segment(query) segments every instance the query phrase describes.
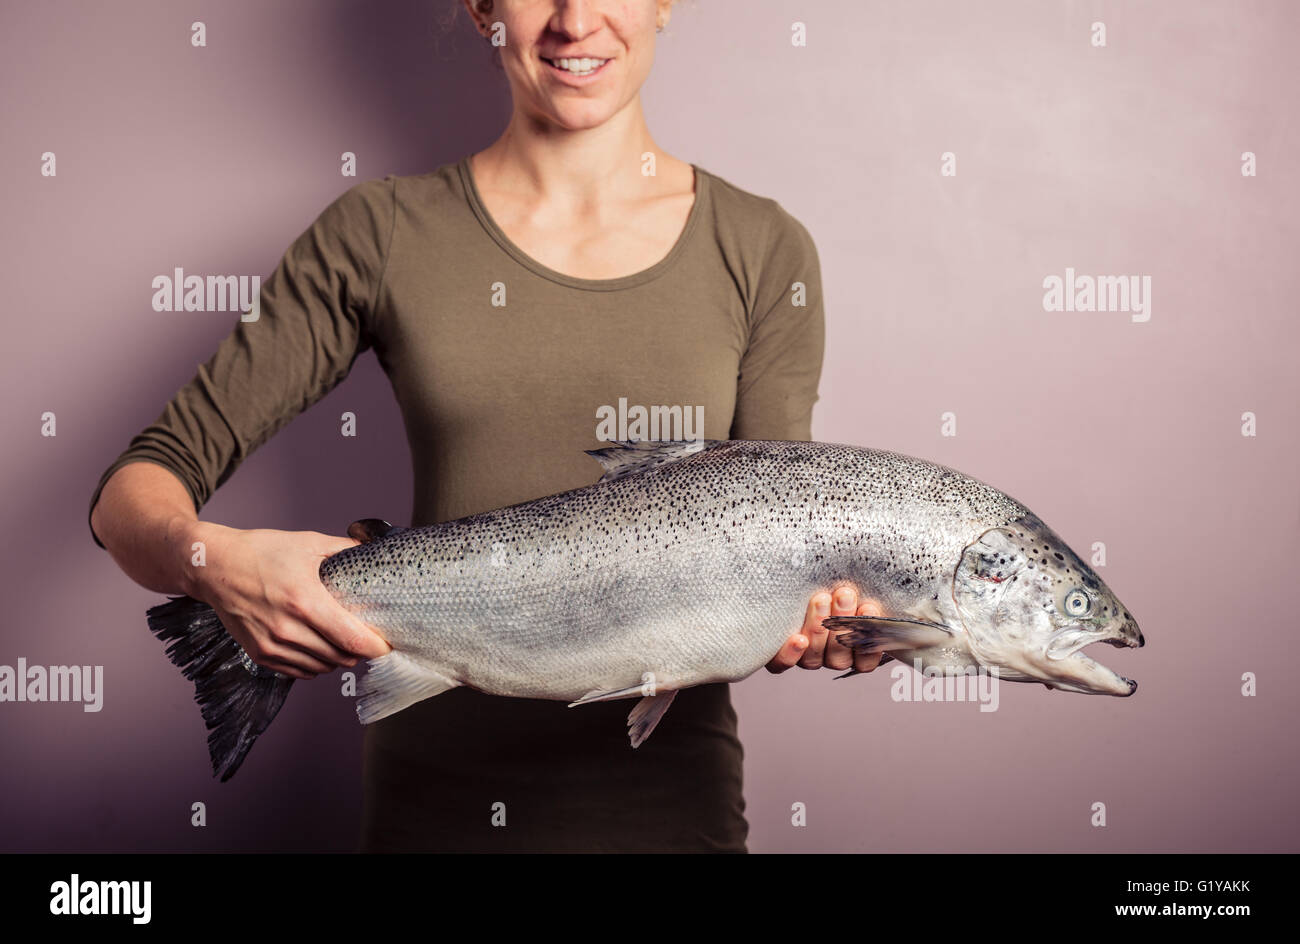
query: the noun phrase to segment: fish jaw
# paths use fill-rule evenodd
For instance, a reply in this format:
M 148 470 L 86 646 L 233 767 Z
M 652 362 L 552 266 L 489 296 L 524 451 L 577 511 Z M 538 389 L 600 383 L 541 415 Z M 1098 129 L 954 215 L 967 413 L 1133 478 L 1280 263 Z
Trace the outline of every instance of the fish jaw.
M 1101 632 L 1091 631 L 1084 627 L 1068 627 L 1058 632 L 1044 652 L 1041 664 L 1044 672 L 1048 677 L 1043 680 L 1053 688 L 1087 694 L 1106 694 L 1125 698 L 1136 692 L 1138 683 L 1091 659 L 1082 652 L 1084 648 L 1100 642 L 1119 647 L 1140 648 L 1146 643 L 1135 621 L 1129 618 L 1117 628 Z
M 1093 660 L 1079 651 L 1087 645 L 1111 640 L 1098 637 L 1080 641 L 1068 654 L 1052 655 L 1050 648 L 1035 652 L 1015 646 L 1005 646 L 974 636 L 969 639 L 971 651 L 983 666 L 1000 672 L 1004 679 L 1016 681 L 1040 682 L 1052 689 L 1078 693 L 1128 697 L 1136 691 L 1138 683 Z M 1139 643 L 1117 642 L 1111 644 L 1137 647 Z
M 1051 688 L 1078 693 L 1108 695 L 1127 697 L 1135 693 L 1138 686 L 1137 682 L 1121 675 L 1080 653 L 1076 652 L 1059 663 L 1059 669 L 1046 684 Z

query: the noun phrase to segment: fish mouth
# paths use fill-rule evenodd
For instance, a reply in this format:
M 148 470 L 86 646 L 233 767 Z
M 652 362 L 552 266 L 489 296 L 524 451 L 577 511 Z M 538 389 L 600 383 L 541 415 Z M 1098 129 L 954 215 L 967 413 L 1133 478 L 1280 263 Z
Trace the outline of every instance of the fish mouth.
M 1138 686 L 1137 681 L 1122 675 L 1088 657 L 1082 650 L 1098 644 L 1105 644 L 1119 648 L 1141 648 L 1146 641 L 1132 620 L 1117 628 L 1099 633 L 1076 626 L 1063 629 L 1054 636 L 1045 651 L 1046 661 L 1043 667 L 1051 678 L 1044 683 L 1053 688 L 1088 694 L 1106 694 L 1125 698 L 1134 694 Z

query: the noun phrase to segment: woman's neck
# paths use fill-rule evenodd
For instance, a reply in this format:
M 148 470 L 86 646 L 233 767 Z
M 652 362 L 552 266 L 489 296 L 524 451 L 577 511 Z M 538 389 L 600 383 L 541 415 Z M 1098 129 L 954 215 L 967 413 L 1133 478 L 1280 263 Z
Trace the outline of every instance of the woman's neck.
M 503 133 L 493 144 L 472 156 L 471 165 L 478 188 L 531 195 L 553 206 L 571 207 L 576 211 L 599 206 L 620 203 L 629 198 L 645 197 L 647 176 L 656 177 L 681 162 L 659 149 L 648 128 L 637 96 L 624 109 L 594 128 L 578 130 L 562 129 L 517 110 Z

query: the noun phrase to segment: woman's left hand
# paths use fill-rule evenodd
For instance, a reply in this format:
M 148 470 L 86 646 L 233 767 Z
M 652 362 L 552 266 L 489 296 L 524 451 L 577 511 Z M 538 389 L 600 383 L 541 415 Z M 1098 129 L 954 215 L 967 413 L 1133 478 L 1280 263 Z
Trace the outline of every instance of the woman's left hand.
M 884 616 L 883 610 L 877 601 L 870 599 L 859 601 L 856 590 L 850 586 L 843 586 L 835 589 L 833 593 L 820 592 L 811 597 L 802 629 L 789 637 L 778 653 L 766 666 L 769 672 L 780 673 L 796 665 L 808 669 L 826 667 L 839 670 L 847 670 L 851 667 L 860 672 L 869 672 L 877 668 L 882 654 L 858 655 L 837 641 L 822 624 L 822 620 L 830 616 Z

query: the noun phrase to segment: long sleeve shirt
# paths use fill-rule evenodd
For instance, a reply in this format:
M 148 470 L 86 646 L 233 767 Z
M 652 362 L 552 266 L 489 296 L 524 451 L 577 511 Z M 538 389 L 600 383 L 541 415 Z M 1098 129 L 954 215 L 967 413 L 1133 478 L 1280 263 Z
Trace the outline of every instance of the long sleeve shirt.
M 372 349 L 389 377 L 402 414 L 414 467 L 413 527 L 451 519 L 590 484 L 602 471 L 584 451 L 603 446 L 611 415 L 635 420 L 639 409 L 704 421 L 690 436 L 719 439 L 809 439 L 823 355 L 823 310 L 818 255 L 807 230 L 775 201 L 754 195 L 695 165 L 695 199 L 679 239 L 660 262 L 626 277 L 592 280 L 560 274 L 523 253 L 490 217 L 465 158 L 427 173 L 363 181 L 344 192 L 295 240 L 259 291 L 257 320 L 242 322 L 100 477 L 90 508 L 110 475 L 129 461 L 154 461 L 178 475 L 198 510 L 256 448 L 345 379 L 357 356 Z M 626 737 L 627 702 L 609 702 L 569 709 L 564 703 L 502 698 L 459 687 L 368 726 L 364 740 L 362 851 L 744 851 L 747 830 L 742 789 L 742 752 L 727 684 L 683 690 L 652 738 L 633 752 Z M 492 804 L 506 803 L 506 827 L 492 825 Z M 680 436 L 676 427 L 652 438 Z

